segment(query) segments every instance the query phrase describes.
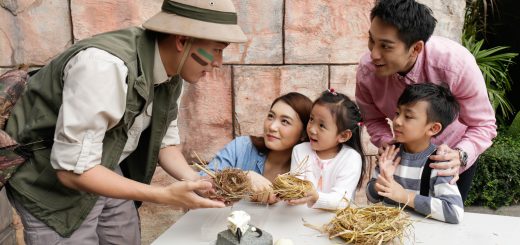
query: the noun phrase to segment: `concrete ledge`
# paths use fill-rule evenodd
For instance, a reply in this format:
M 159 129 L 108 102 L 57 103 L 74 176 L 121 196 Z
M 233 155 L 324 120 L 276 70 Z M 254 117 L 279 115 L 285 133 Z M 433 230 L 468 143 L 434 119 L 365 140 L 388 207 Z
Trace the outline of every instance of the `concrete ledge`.
M 507 206 L 501 207 L 496 210 L 491 209 L 487 207 L 479 206 L 470 206 L 464 208 L 465 212 L 481 213 L 485 214 L 489 214 L 500 215 L 509 216 L 520 217 L 520 205 L 514 205 L 512 206 Z

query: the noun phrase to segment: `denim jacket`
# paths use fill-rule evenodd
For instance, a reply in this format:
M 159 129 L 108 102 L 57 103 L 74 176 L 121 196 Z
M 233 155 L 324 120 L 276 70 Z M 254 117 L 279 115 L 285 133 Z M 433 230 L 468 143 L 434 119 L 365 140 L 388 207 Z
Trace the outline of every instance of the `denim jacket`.
M 266 154 L 259 152 L 253 144 L 249 136 L 241 136 L 236 138 L 225 146 L 222 150 L 221 149 L 208 165 L 209 169 L 214 170 L 216 169 L 221 170 L 225 168 L 239 168 L 245 171 L 253 171 L 263 175 L 265 160 L 266 162 Z M 205 175 L 202 171 L 199 175 Z

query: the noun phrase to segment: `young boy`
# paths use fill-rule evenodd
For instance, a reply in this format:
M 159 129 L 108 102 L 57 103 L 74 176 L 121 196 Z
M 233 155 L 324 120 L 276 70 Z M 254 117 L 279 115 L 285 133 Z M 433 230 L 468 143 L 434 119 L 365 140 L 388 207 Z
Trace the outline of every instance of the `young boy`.
M 459 105 L 451 93 L 447 88 L 430 83 L 408 85 L 398 100 L 398 106 L 393 121 L 394 139 L 399 145 L 386 147 L 378 162 L 374 176 L 367 185 L 367 197 L 372 202 L 384 201 L 388 203 L 398 203 L 405 204 L 420 213 L 445 222 L 458 224 L 462 219 L 464 211 L 462 198 L 456 185 L 449 184 L 454 176 L 438 176 L 438 170 L 430 168 L 429 156 L 435 153 L 437 146 L 431 143 L 431 138 L 440 133 L 456 118 L 459 111 Z

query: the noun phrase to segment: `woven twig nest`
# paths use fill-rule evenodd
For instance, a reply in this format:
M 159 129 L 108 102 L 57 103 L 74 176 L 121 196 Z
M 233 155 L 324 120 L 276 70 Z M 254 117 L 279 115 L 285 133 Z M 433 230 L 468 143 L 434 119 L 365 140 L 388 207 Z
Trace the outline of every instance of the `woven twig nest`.
M 201 160 L 197 154 L 195 153 L 199 163 L 194 162 L 193 164 L 198 168 L 206 173 L 213 178 L 215 186 L 215 196 L 211 196 L 210 198 L 220 199 L 227 203 L 232 202 L 237 202 L 243 198 L 247 198 L 252 195 L 252 191 L 251 182 L 246 172 L 240 169 L 236 168 L 227 168 L 214 172 L 207 168 L 207 163 Z M 218 165 L 216 168 L 218 169 Z
M 311 191 L 313 189 L 313 185 L 310 181 L 301 179 L 297 177 L 303 174 L 306 168 L 308 157 L 305 157 L 302 162 L 298 164 L 298 168 L 294 171 L 283 174 L 276 177 L 272 184 L 273 188 L 273 192 L 282 200 L 290 200 L 299 199 L 305 197 L 307 192 Z
M 215 172 L 215 178 L 214 178 L 216 190 L 216 198 L 225 200 L 226 201 L 235 202 L 240 200 L 243 198 L 247 198 L 251 196 L 252 192 L 251 184 L 250 180 L 245 172 L 240 169 L 234 168 L 227 168 L 223 170 Z
M 398 238 L 402 244 L 404 236 L 408 233 L 412 223 L 408 214 L 403 211 L 404 207 L 402 208 L 386 206 L 379 204 L 358 208 L 352 208 L 349 206 L 336 212 L 336 215 L 330 223 L 325 228 L 330 238 L 340 237 L 349 243 L 356 244 L 381 244 Z

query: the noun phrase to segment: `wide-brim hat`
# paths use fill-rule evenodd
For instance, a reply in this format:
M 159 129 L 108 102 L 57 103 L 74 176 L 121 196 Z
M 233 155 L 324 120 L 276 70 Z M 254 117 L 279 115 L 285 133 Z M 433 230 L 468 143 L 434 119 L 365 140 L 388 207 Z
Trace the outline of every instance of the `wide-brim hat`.
M 186 36 L 203 39 L 233 43 L 246 42 L 247 38 L 241 28 L 237 23 L 237 14 L 234 6 L 231 0 L 164 0 L 162 7 L 162 11 L 147 20 L 143 25 L 144 28 L 159 32 Z

